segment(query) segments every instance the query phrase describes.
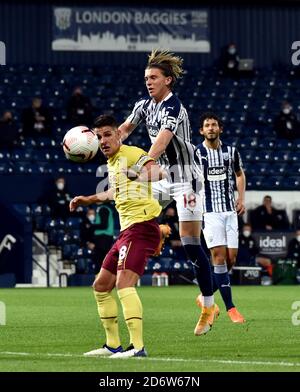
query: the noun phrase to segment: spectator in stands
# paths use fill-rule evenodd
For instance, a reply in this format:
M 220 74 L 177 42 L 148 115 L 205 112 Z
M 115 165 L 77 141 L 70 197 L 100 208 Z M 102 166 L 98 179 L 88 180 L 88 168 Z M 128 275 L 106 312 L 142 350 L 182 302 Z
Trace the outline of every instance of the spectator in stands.
M 263 271 L 267 273 L 270 276 L 272 276 L 272 260 L 268 257 L 260 253 L 258 244 L 256 240 L 252 234 L 252 227 L 250 223 L 245 223 L 239 236 L 239 248 L 238 252 L 236 265 L 245 266 L 253 266 L 258 265 L 262 267 Z
M 221 54 L 220 61 L 220 66 L 226 76 L 234 77 L 238 75 L 239 56 L 237 52 L 237 48 L 235 43 L 230 43 L 223 49 L 223 53 Z
M 51 114 L 49 108 L 44 105 L 40 97 L 35 97 L 32 99 L 32 103 L 31 107 L 24 109 L 22 114 L 23 132 L 23 136 L 30 136 L 34 137 L 39 136 L 51 136 L 53 119 Z
M 69 208 L 69 204 L 71 197 L 67 191 L 66 186 L 66 181 L 64 177 L 58 177 L 55 181 L 53 188 L 45 193 L 40 200 L 41 203 L 49 204 L 51 211 L 51 216 L 53 219 L 60 218 L 64 220 L 70 216 Z
M 93 251 L 93 261 L 96 267 L 96 273 L 98 273 L 101 267 L 103 261 L 106 255 L 111 248 L 113 244 L 114 240 L 114 222 L 113 211 L 109 204 L 105 204 L 107 205 L 102 205 L 96 209 L 90 208 L 87 211 L 86 216 L 83 220 L 80 227 L 80 231 L 82 246 L 87 248 Z
M 160 220 L 162 224 L 167 224 L 169 225 L 171 229 L 171 233 L 169 237 L 165 240 L 165 244 L 170 246 L 175 252 L 176 257 L 181 257 L 179 258 L 185 259 L 186 258 L 183 246 L 182 245 L 179 232 L 179 219 L 177 213 L 176 206 L 177 205 L 172 202 L 166 209 L 162 214 Z
M 249 223 L 245 223 L 239 236 L 239 249 L 238 251 L 236 264 L 239 265 L 244 265 L 251 266 L 255 265 L 256 254 L 257 255 L 259 251 L 255 238 L 252 235 L 252 228 L 250 224 Z
M 294 238 L 291 239 L 288 245 L 288 248 L 287 259 L 297 260 L 297 267 L 300 268 L 300 228 L 296 230 Z
M 16 143 L 18 139 L 18 130 L 14 120 L 13 117 L 12 113 L 9 111 L 4 111 L 4 112 L 0 120 L 0 147 L 3 148 L 12 148 Z
M 275 208 L 272 204 L 272 196 L 266 195 L 263 200 L 263 204 L 252 211 L 251 216 L 251 222 L 253 229 L 258 231 L 289 230 L 289 223 L 286 211 L 284 210 L 279 210 Z
M 67 104 L 67 117 L 69 122 L 71 126 L 83 125 L 90 126 L 92 123 L 93 117 L 93 109 L 92 104 L 89 97 L 85 96 L 82 91 L 82 88 L 78 86 L 73 91 L 73 93 L 69 100 Z
M 283 101 L 282 104 L 280 113 L 275 117 L 274 122 L 274 128 L 276 132 L 278 138 L 281 138 L 291 140 L 295 139 L 300 138 L 300 123 L 298 120 L 297 115 L 293 112 L 293 108 L 291 104 L 287 101 Z

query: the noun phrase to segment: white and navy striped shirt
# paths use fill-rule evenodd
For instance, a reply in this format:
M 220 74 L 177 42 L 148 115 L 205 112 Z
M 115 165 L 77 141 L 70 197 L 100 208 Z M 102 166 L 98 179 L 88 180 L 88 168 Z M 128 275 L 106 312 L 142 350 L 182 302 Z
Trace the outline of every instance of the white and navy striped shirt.
M 132 112 L 127 120 L 131 123 L 137 125 L 144 121 L 152 144 L 154 143 L 160 130 L 167 129 L 173 132 L 173 136 L 165 151 L 158 160 L 159 164 L 169 171 L 169 181 L 174 182 L 185 182 L 190 181 L 194 178 L 193 173 L 194 146 L 191 142 L 191 129 L 188 115 L 186 110 L 178 98 L 171 92 L 163 101 L 157 103 L 150 97 L 145 97 L 137 101 Z
M 235 173 L 239 172 L 242 168 L 242 161 L 239 153 L 235 147 L 221 143 L 218 149 L 207 148 L 204 141 L 196 147 L 195 156 L 196 163 L 199 165 L 204 177 L 204 187 L 203 210 L 205 212 L 220 212 L 235 211 L 235 198 L 234 193 L 235 177 Z

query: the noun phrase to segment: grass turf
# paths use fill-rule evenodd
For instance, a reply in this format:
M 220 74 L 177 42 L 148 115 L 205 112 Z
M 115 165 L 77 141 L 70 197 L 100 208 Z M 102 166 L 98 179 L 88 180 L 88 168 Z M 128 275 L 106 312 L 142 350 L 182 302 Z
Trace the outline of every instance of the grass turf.
M 228 318 L 219 294 L 215 296 L 221 310 L 221 315 L 209 333 L 200 337 L 194 337 L 193 331 L 199 315 L 195 300 L 198 290 L 196 286 L 173 286 L 169 287 L 141 287 L 137 289 L 144 305 L 144 338 L 149 357 L 141 359 L 135 358 L 119 360 L 104 358 L 83 358 L 82 353 L 101 346 L 104 342 L 104 333 L 100 324 L 93 295 L 91 288 L 39 289 L 0 289 L 0 300 L 6 304 L 6 325 L 0 325 L 0 371 L 27 372 L 88 372 L 190 372 L 229 371 L 242 372 L 248 371 L 263 372 L 300 371 L 300 354 L 299 349 L 300 327 L 292 324 L 292 303 L 300 300 L 299 286 L 233 286 L 233 293 L 236 305 L 246 318 L 248 322 L 242 325 L 233 324 Z M 120 332 L 123 345 L 127 346 L 129 342 L 126 326 L 121 315 L 120 320 Z

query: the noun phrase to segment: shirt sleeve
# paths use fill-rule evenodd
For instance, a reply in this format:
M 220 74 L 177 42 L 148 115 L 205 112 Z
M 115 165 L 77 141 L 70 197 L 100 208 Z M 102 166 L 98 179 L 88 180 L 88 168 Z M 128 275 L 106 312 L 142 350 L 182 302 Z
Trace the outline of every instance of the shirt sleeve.
M 240 171 L 243 167 L 242 160 L 240 154 L 236 148 L 235 148 L 234 152 L 233 161 L 234 171 L 235 173 Z
M 181 103 L 174 103 L 172 107 L 170 103 L 170 105 L 166 103 L 165 107 L 162 109 L 161 124 L 160 130 L 167 129 L 174 133 L 176 133 L 179 124 L 180 104 Z
M 133 166 L 136 171 L 139 172 L 145 164 L 149 162 L 150 161 L 154 161 L 154 159 L 150 157 L 147 153 L 142 153 Z
M 141 99 L 135 103 L 134 107 L 130 115 L 128 116 L 127 121 L 128 121 L 133 124 L 137 125 L 141 123 L 145 118 L 145 114 L 143 109 L 146 101 L 143 97 L 142 99 Z

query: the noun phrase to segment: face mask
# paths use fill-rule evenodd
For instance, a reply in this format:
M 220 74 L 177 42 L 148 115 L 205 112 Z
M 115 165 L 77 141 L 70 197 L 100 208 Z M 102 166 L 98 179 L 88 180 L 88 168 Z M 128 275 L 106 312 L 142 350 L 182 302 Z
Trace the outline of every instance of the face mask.
M 297 236 L 296 237 L 297 241 L 300 242 L 300 235 L 299 235 Z
M 61 191 L 62 190 L 64 189 L 64 184 L 60 182 L 58 183 L 57 184 L 57 189 Z
M 95 220 L 95 215 L 89 215 L 88 218 L 91 223 L 93 223 Z
M 243 233 L 243 234 L 246 238 L 250 236 L 251 234 L 252 233 L 248 230 L 244 230 Z
M 291 111 L 291 109 L 289 108 L 284 108 L 283 111 L 284 114 L 289 114 Z
M 236 53 L 236 49 L 235 48 L 231 48 L 228 50 L 229 54 L 235 54 Z

